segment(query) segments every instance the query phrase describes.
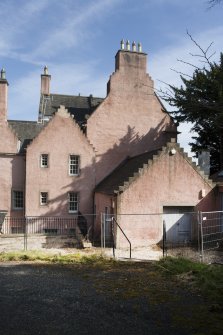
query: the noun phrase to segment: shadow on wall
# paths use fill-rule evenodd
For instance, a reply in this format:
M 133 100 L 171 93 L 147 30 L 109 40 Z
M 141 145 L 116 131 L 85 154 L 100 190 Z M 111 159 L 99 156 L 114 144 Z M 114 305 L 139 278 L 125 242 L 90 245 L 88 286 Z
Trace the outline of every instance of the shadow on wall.
M 139 135 L 135 130 L 135 128 L 127 127 L 126 135 L 119 139 L 117 143 L 105 153 L 97 156 L 96 165 L 97 183 L 103 179 L 121 163 L 128 156 L 132 157 L 153 150 L 161 148 L 165 144 L 170 141 L 171 137 L 176 137 L 176 133 L 172 128 L 168 128 L 165 122 L 166 116 L 161 121 L 155 128 L 151 128 L 146 135 Z
M 91 210 L 89 214 L 93 214 L 93 194 L 95 186 L 95 170 L 99 171 L 109 162 L 112 171 L 129 156 L 134 156 L 130 153 L 134 152 L 134 148 L 142 147 L 145 149 L 141 151 L 146 152 L 145 148 L 151 146 L 151 138 L 154 138 L 153 145 L 154 149 L 161 147 L 161 143 L 160 138 L 163 137 L 164 126 L 163 122 L 156 127 L 151 129 L 145 136 L 139 136 L 134 129 L 128 127 L 126 134 L 123 138 L 119 140 L 119 143 L 115 145 L 105 153 L 101 155 L 96 163 L 92 162 L 92 165 L 89 165 L 84 168 L 81 168 L 80 175 L 78 176 L 71 177 L 71 181 L 69 184 L 60 186 L 60 195 L 56 197 L 49 199 L 48 210 L 44 212 L 44 216 L 60 216 L 65 214 L 63 213 L 68 213 L 68 200 L 67 196 L 69 192 L 80 192 L 81 201 L 85 203 L 91 199 L 92 201 L 90 206 Z M 85 181 L 91 175 L 91 185 L 86 185 Z M 117 164 L 114 164 L 114 156 L 118 156 Z M 63 168 L 67 169 L 67 165 Z M 110 173 L 109 171 L 105 177 Z
M 21 191 L 24 195 L 25 187 L 25 156 L 21 155 L 15 155 L 14 155 L 1 157 L 1 171 L 0 182 L 1 202 L 0 207 L 1 212 L 6 211 L 8 216 L 20 217 L 24 217 L 24 210 L 14 210 L 13 205 L 14 207 L 13 200 L 13 195 L 15 191 Z
M 156 128 L 151 128 L 146 135 L 142 136 L 135 132 L 135 128 L 128 127 L 125 136 L 116 144 L 105 153 L 97 157 L 97 161 L 81 169 L 79 176 L 71 176 L 71 182 L 66 185 L 58 185 L 58 196 L 49 198 L 48 205 L 43 207 L 44 213 L 39 217 L 56 217 L 77 218 L 78 222 L 78 228 L 82 234 L 83 238 L 93 234 L 93 226 L 95 215 L 93 205 L 94 190 L 96 185 L 95 182 L 95 171 L 98 173 L 104 170 L 104 178 L 111 172 L 123 161 L 129 156 L 137 155 L 150 150 L 151 149 L 158 149 L 170 139 L 172 133 L 164 133 L 166 127 L 164 118 Z M 79 194 L 79 213 L 69 213 L 69 194 L 71 191 Z M 88 207 L 88 213 L 83 209 Z M 38 192 L 35 188 L 32 192 Z M 63 167 L 67 170 L 66 166 Z

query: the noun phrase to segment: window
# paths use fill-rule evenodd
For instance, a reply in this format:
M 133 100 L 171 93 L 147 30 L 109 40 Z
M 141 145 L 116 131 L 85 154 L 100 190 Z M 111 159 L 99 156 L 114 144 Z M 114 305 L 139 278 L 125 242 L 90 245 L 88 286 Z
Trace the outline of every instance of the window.
M 76 155 L 70 155 L 69 160 L 69 175 L 79 175 L 79 170 L 80 160 L 80 156 Z
M 48 201 L 48 193 L 46 192 L 41 192 L 40 195 L 40 205 L 45 206 L 43 205 L 47 205 Z
M 13 191 L 13 209 L 23 209 L 24 205 L 23 191 Z
M 69 213 L 77 213 L 78 211 L 78 193 L 71 192 L 68 194 L 69 202 Z
M 48 154 L 41 154 L 40 161 L 40 166 L 43 168 L 47 168 L 48 166 Z

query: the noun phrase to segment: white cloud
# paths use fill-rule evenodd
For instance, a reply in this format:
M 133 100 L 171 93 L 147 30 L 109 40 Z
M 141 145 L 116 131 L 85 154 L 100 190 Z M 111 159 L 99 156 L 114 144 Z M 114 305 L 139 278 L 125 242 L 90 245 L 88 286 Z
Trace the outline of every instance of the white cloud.
M 101 0 L 84 2 L 78 5 L 67 0 L 61 3 L 56 3 L 59 8 L 54 12 L 57 16 L 57 21 L 49 22 L 50 14 L 49 10 L 52 10 L 52 2 L 49 0 L 31 0 L 20 2 L 20 6 L 15 10 L 16 5 L 15 2 L 6 2 L 6 4 L 0 3 L 0 12 L 5 18 L 0 27 L 1 40 L 0 45 L 0 55 L 26 62 L 37 64 L 44 63 L 50 58 L 54 58 L 59 54 L 67 53 L 72 47 L 77 46 L 81 47 L 87 39 L 93 38 L 95 31 L 88 28 L 92 23 L 105 18 L 105 15 L 110 13 L 111 9 L 114 8 L 117 3 L 120 4 L 121 0 Z M 33 30 L 32 37 L 30 40 L 29 33 Z M 27 48 L 27 42 L 30 47 Z M 39 25 L 40 29 L 36 29 Z
M 114 7 L 118 0 L 97 0 L 99 1 L 94 1 L 87 5 L 83 6 L 78 9 L 78 16 L 71 7 L 65 21 L 60 23 L 59 26 L 46 36 L 45 40 L 35 49 L 33 51 L 29 56 L 34 59 L 40 56 L 44 55 L 45 57 L 49 57 L 61 50 L 63 53 L 66 49 L 70 49 L 75 46 L 79 45 L 81 48 L 81 44 L 85 42 L 85 40 L 90 38 L 94 35 L 93 31 L 89 30 L 89 25 L 93 22 L 100 18 L 104 17 L 105 13 L 108 13 L 111 8 Z
M 48 6 L 49 0 L 40 0 L 36 1 L 32 0 L 28 2 L 20 1 L 19 5 L 13 1 L 9 2 L 10 1 L 2 2 L 0 4 L 0 8 L 1 16 L 5 18 L 1 23 L 0 29 L 1 39 L 0 50 L 0 54 L 10 56 L 11 50 L 15 56 L 14 50 L 20 49 L 21 45 L 21 38 L 19 38 L 20 34 L 28 30 L 29 25 L 31 25 L 35 19 L 37 15 L 41 12 Z

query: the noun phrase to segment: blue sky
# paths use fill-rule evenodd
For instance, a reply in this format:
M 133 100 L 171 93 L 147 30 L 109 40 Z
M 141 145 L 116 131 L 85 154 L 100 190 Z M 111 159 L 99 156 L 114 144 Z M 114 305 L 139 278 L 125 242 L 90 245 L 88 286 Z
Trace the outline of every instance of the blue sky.
M 105 96 L 106 92 L 106 84 L 110 75 L 114 70 L 114 57 L 119 48 L 121 38 L 142 42 L 143 51 L 148 53 L 148 71 L 154 80 L 157 89 L 166 87 L 161 81 L 176 85 L 180 84 L 179 75 L 172 71 L 171 68 L 190 74 L 193 69 L 176 61 L 180 59 L 196 63 L 199 59 L 191 58 L 190 52 L 198 53 L 186 33 L 187 29 L 204 49 L 213 41 L 212 51 L 217 51 L 212 60 L 218 60 L 222 45 L 223 27 L 223 3 L 208 10 L 207 0 L 74 0 L 0 0 L 1 21 L 0 30 L 0 66 L 6 68 L 6 74 L 9 84 L 9 108 L 8 115 L 10 119 L 31 120 L 37 120 L 40 88 L 40 78 L 44 65 L 48 65 L 49 71 L 52 76 L 51 85 L 51 93 L 58 93 Z M 188 127 L 182 126 L 183 133 L 180 138 L 180 143 L 188 150 L 187 143 L 191 135 L 184 131 Z

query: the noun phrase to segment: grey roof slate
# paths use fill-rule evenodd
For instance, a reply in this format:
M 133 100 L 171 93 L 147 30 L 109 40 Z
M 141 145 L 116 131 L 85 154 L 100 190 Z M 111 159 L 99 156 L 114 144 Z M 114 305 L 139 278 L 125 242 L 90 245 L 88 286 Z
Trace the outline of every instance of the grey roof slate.
M 21 145 L 20 152 L 24 152 L 24 151 L 27 146 L 32 140 L 34 138 L 39 134 L 42 129 L 43 129 L 44 125 L 34 121 L 28 121 L 12 120 L 7 121 L 17 136 L 20 141 L 21 141 Z
M 91 115 L 94 111 L 104 99 L 102 98 L 98 98 L 91 96 L 87 97 L 81 96 L 76 96 L 56 94 L 50 94 L 49 96 L 45 95 L 41 95 L 40 99 L 39 114 L 39 118 L 44 117 L 52 117 L 61 105 L 64 105 L 68 112 L 73 115 L 75 120 L 80 126 L 84 123 L 86 123 L 87 116 Z
M 98 192 L 108 194 L 114 194 L 114 190 L 118 190 L 119 186 L 123 185 L 125 181 L 128 181 L 128 178 L 134 176 L 134 173 L 138 172 L 139 169 L 143 167 L 143 165 L 148 163 L 148 160 L 152 159 L 154 155 L 156 155 L 160 149 L 150 151 L 137 156 L 131 157 L 129 157 L 125 160 L 107 177 L 103 180 L 96 186 L 95 191 Z

